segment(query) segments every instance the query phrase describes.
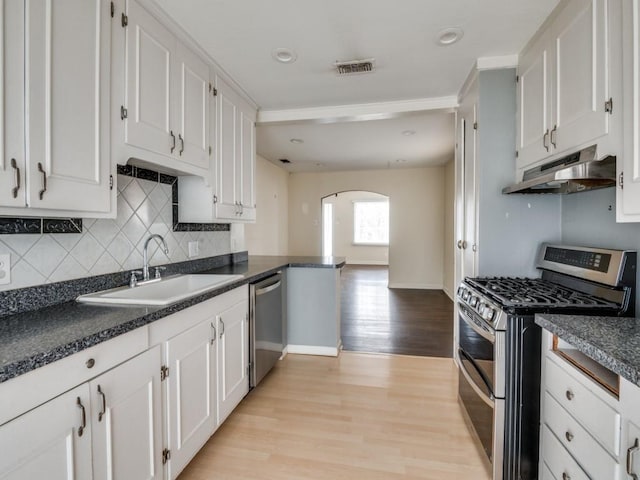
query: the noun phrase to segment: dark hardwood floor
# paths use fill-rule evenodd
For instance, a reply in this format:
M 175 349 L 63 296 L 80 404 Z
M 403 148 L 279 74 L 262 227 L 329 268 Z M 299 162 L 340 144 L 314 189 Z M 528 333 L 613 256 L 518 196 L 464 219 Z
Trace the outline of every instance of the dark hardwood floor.
M 452 357 L 453 327 L 453 303 L 442 290 L 388 289 L 387 285 L 388 281 L 388 268 L 384 266 L 347 265 L 343 268 L 341 292 L 341 333 L 344 350 L 353 351 L 440 357 Z

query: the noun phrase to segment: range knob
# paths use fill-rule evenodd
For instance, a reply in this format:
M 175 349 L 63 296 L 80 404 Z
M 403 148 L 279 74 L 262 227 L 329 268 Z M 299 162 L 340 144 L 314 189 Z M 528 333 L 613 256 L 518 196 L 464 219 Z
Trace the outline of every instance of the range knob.
M 471 292 L 467 290 L 465 290 L 463 294 L 463 299 L 464 301 L 468 301 L 471 296 Z
M 465 288 L 463 286 L 459 286 L 457 292 L 457 296 L 460 298 L 462 298 L 465 291 Z
M 470 302 L 471 307 L 475 308 L 478 304 L 479 299 L 477 296 L 473 295 L 474 296 L 471 296 L 470 300 L 469 304 Z
M 483 318 L 488 321 L 493 321 L 495 316 L 495 310 L 492 308 L 488 306 L 487 306 L 484 311 Z

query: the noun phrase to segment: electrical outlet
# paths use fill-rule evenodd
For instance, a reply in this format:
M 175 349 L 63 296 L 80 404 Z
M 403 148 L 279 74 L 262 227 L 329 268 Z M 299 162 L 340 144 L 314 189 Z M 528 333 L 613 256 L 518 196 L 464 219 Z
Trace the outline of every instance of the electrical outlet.
M 199 253 L 199 245 L 198 241 L 190 241 L 192 242 L 188 242 L 188 253 L 190 258 L 192 258 L 198 255 Z
M 0 254 L 0 284 L 4 285 L 5 284 L 9 284 L 11 281 L 10 272 L 11 268 L 10 258 L 10 254 Z

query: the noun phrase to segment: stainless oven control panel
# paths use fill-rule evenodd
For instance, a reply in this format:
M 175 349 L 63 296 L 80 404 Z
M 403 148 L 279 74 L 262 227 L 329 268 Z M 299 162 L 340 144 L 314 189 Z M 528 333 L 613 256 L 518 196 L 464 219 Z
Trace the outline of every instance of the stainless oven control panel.
M 499 306 L 463 282 L 457 290 L 457 297 L 459 302 L 467 306 L 483 320 L 490 325 L 496 330 L 506 330 L 506 316 L 505 312 L 501 310 Z

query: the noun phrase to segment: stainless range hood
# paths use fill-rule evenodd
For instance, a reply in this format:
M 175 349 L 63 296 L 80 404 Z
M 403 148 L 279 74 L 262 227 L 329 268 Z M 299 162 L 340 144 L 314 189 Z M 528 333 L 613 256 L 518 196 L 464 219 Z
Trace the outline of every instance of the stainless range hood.
M 522 182 L 503 188 L 502 193 L 507 194 L 517 193 L 526 194 L 558 193 L 565 194 L 615 186 L 616 182 L 616 156 L 607 156 L 601 159 L 597 159 L 597 146 L 593 145 L 575 153 L 549 163 L 525 171 Z

